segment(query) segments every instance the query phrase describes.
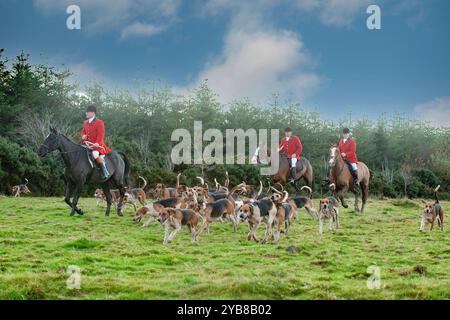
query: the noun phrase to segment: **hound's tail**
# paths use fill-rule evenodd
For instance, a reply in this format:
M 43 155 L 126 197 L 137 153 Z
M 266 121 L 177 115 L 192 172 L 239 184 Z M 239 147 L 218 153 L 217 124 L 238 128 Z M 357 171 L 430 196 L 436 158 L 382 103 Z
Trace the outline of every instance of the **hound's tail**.
M 23 179 L 26 181 L 25 185 L 28 185 L 29 182 L 27 178 Z
M 138 178 L 142 180 L 144 184 L 141 188 L 141 189 L 145 189 L 145 188 L 147 184 L 147 182 L 144 177 L 140 176 Z
M 217 191 L 219 191 L 220 187 L 220 185 L 217 180 L 218 179 L 214 178 L 215 186 Z
M 201 185 L 204 186 L 205 184 L 205 182 L 203 178 L 198 176 L 196 178 L 200 180 Z
M 224 182 L 224 186 L 228 188 L 229 186 L 229 178 L 228 171 L 225 172 L 226 177 Z
M 439 193 L 437 193 L 440 187 L 440 185 L 438 185 L 434 190 L 434 194 L 436 202 L 439 203 L 438 194 Z
M 180 185 L 180 178 L 181 174 L 180 172 L 177 176 L 176 180 L 176 184 L 175 188 L 178 189 Z
M 300 190 L 306 189 L 308 192 L 308 196 L 311 200 L 312 198 L 312 189 L 308 186 L 302 186 Z
M 256 199 L 258 199 L 262 193 L 263 189 L 263 185 L 261 180 L 259 180 L 260 186 L 259 190 L 257 194 Z

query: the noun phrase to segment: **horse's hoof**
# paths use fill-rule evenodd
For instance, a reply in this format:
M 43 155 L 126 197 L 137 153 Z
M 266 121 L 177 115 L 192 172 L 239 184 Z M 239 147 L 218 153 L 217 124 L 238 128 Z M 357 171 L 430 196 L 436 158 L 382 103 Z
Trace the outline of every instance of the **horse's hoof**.
M 84 216 L 84 212 L 81 210 L 77 211 L 78 214 L 82 216 L 83 214 Z

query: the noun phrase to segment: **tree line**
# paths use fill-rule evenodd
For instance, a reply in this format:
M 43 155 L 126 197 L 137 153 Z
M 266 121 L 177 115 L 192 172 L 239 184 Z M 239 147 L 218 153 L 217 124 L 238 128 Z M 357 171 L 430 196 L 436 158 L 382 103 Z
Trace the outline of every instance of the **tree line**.
M 9 194 L 12 186 L 21 183 L 26 177 L 30 182 L 30 188 L 34 195 L 60 195 L 64 193 L 63 164 L 57 152 L 40 159 L 35 152 L 49 132 L 49 127 L 54 126 L 73 140 L 79 142 L 86 104 L 94 103 L 98 108 L 100 116 L 106 123 L 106 144 L 127 154 L 132 164 L 132 173 L 135 183 L 139 175 L 144 176 L 151 185 L 162 181 L 173 185 L 177 173 L 182 172 L 181 182 L 192 185 L 197 183 L 196 176 L 203 176 L 208 181 L 224 181 L 225 171 L 229 172 L 231 185 L 244 181 L 251 184 L 259 184 L 259 169 L 253 165 L 173 165 L 170 156 L 172 147 L 171 132 L 178 128 L 193 129 L 195 121 L 202 121 L 203 129 L 216 128 L 224 132 L 227 128 L 256 129 L 283 129 L 288 126 L 301 138 L 303 145 L 303 155 L 311 161 L 315 174 L 315 191 L 326 194 L 328 188 L 322 183 L 329 169 L 327 165 L 329 147 L 338 141 L 343 127 L 349 126 L 358 145 L 358 158 L 367 164 L 371 171 L 370 195 L 381 197 L 430 197 L 437 184 L 441 184 L 441 198 L 450 198 L 448 186 L 450 181 L 450 128 L 438 128 L 426 123 L 399 115 L 388 118 L 383 114 L 376 120 L 362 118 L 356 120 L 344 115 L 337 121 L 324 121 L 318 113 L 305 110 L 296 102 L 279 100 L 276 96 L 266 104 L 256 104 L 246 99 L 237 100 L 225 105 L 220 102 L 216 93 L 211 90 L 205 82 L 186 95 L 176 94 L 172 89 L 152 83 L 139 89 L 118 88 L 109 90 L 99 83 L 91 83 L 81 88 L 71 82 L 71 72 L 46 65 L 32 64 L 27 54 L 21 53 L 10 61 L 0 48 L 0 193 Z M 94 185 L 85 192 L 91 192 Z

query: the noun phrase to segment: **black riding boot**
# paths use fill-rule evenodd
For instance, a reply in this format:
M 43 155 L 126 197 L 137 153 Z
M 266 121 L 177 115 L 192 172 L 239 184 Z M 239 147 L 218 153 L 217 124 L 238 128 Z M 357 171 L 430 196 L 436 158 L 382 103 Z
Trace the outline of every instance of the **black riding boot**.
M 290 181 L 291 183 L 295 182 L 296 174 L 296 167 L 292 167 L 290 170 Z
M 359 187 L 358 174 L 358 170 L 351 170 L 352 178 L 353 176 L 354 190 L 357 192 L 359 192 Z
M 105 162 L 103 162 L 100 164 L 102 171 L 102 178 L 106 180 L 107 179 L 110 177 L 110 174 L 106 166 Z

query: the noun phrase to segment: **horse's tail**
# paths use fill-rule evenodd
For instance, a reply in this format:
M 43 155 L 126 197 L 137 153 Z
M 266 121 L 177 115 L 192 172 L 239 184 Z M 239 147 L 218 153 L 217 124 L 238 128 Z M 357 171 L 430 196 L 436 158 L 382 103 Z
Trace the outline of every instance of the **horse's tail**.
M 118 153 L 122 158 L 125 164 L 124 175 L 125 183 L 127 186 L 131 186 L 130 177 L 130 173 L 131 169 L 129 160 L 127 156 L 122 152 L 118 152 Z

